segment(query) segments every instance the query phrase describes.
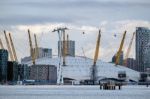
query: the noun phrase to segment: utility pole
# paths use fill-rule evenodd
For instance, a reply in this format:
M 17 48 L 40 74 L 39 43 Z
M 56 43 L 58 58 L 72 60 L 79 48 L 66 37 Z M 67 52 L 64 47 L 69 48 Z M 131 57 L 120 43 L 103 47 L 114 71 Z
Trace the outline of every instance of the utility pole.
M 61 42 L 62 40 L 62 35 L 66 36 L 65 35 L 65 30 L 69 29 L 65 27 L 66 28 L 58 28 L 53 30 L 52 32 L 57 32 L 58 33 L 59 43 L 59 50 L 58 48 L 59 54 L 59 66 L 57 70 L 58 72 L 57 83 L 59 84 L 63 84 L 62 70 L 62 69 L 61 65 L 62 67 L 61 62 L 62 50 L 62 46 Z M 64 50 L 65 46 L 64 48 L 65 44 L 63 44 L 63 66 L 67 65 L 65 63 L 65 52 Z M 65 40 L 65 36 L 63 39 L 64 40 Z

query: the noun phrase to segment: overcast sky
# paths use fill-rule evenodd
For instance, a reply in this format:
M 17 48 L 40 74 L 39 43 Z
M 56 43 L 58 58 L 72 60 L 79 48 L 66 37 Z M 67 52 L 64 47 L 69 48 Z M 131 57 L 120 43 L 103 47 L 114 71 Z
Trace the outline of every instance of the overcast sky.
M 82 47 L 83 48 L 87 57 L 93 58 L 93 57 L 98 29 L 101 28 L 102 30 L 101 44 L 100 53 L 99 59 L 106 61 L 110 61 L 113 55 L 114 55 L 118 48 L 124 31 L 127 30 L 127 34 L 124 49 L 125 53 L 129 43 L 132 34 L 135 30 L 135 26 L 136 27 L 142 26 L 150 28 L 150 0 L 0 0 L 0 36 L 6 46 L 5 41 L 3 34 L 3 30 L 5 30 L 12 33 L 16 48 L 18 57 L 20 58 L 29 55 L 29 46 L 28 42 L 27 29 L 29 28 L 32 33 L 36 33 L 38 36 L 38 40 L 39 46 L 44 47 L 53 48 L 53 54 L 57 54 L 57 42 L 58 38 L 57 35 L 51 32 L 54 28 L 62 26 L 66 26 L 71 30 L 65 31 L 70 35 L 70 39 L 75 40 L 76 42 L 76 55 L 83 55 Z M 130 57 L 135 57 L 135 42 L 132 47 L 132 51 Z M 83 30 L 85 33 L 85 35 L 82 34 Z M 113 35 L 116 34 L 116 37 Z

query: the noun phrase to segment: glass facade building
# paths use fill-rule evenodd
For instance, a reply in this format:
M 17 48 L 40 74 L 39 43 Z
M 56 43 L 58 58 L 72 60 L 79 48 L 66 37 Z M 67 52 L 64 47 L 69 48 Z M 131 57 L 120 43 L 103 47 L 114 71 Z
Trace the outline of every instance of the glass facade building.
M 144 48 L 144 65 L 145 71 L 150 73 L 150 41 Z
M 148 44 L 150 41 L 150 29 L 143 27 L 137 27 L 136 30 L 136 63 L 137 61 L 136 70 L 142 72 L 143 72 L 147 69 L 146 68 L 145 64 L 147 64 L 145 58 L 146 60 L 146 58 L 150 53 L 144 54 L 145 53 L 145 49 Z
M 4 49 L 0 49 L 0 82 L 6 82 L 7 80 L 7 67 L 8 55 L 8 51 Z
M 8 60 L 8 64 L 7 62 L 8 66 L 7 69 L 8 67 L 7 72 L 8 72 L 7 75 L 7 81 L 12 82 L 16 82 L 18 79 L 18 63 L 14 61 L 15 62 L 9 61 Z
M 29 79 L 29 72 L 30 74 L 29 66 L 25 64 L 19 64 L 18 67 L 18 74 L 19 78 L 18 79 L 22 81 L 25 80 Z

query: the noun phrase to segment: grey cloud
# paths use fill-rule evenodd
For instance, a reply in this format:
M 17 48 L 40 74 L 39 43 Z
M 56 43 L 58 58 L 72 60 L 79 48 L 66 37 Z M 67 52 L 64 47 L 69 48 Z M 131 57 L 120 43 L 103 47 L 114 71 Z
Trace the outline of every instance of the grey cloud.
M 150 7 L 150 2 L 147 0 L 120 0 L 70 0 L 63 0 L 59 1 L 53 0 L 25 0 L 12 0 L 14 1 L 9 0 L 5 0 L 5 1 L 0 2 L 0 20 L 1 24 L 15 24 L 35 24 L 39 23 L 58 22 L 63 22 L 76 23 L 97 25 L 97 21 L 98 22 L 105 20 L 110 20 L 108 21 L 117 20 L 131 19 L 144 20 L 150 20 L 150 15 L 148 14 Z
M 27 35 L 26 31 L 23 30 L 21 31 L 15 28 L 11 28 L 11 26 L 18 26 L 24 24 L 28 26 L 29 25 L 33 26 L 36 24 L 40 24 L 41 26 L 46 23 L 69 23 L 78 25 L 79 27 L 83 25 L 96 26 L 100 26 L 101 22 L 104 20 L 108 21 L 108 23 L 105 28 L 109 31 L 104 32 L 103 34 L 103 38 L 104 37 L 101 44 L 105 52 L 107 49 L 116 48 L 115 51 L 116 51 L 120 41 L 117 39 L 114 43 L 113 40 L 113 33 L 120 31 L 122 26 L 127 24 L 118 24 L 114 23 L 117 21 L 124 20 L 144 20 L 148 22 L 150 21 L 150 13 L 149 15 L 150 7 L 150 0 L 58 0 L 6 0 L 1 0 L 0 5 L 0 32 L 5 29 L 13 32 L 15 37 L 16 37 L 16 41 L 15 43 L 19 49 L 21 46 L 23 51 L 28 48 L 28 45 L 24 46 L 26 43 Z M 80 31 L 75 31 L 77 32 L 72 33 L 71 38 L 72 39 L 76 40 L 77 44 L 77 51 L 80 51 L 82 46 L 85 46 L 90 43 L 94 44 L 96 40 L 92 38 L 97 36 L 95 35 L 89 35 L 86 41 L 84 41 L 85 39 L 76 34 Z M 57 38 L 55 38 L 55 41 L 49 41 L 51 42 L 50 46 L 48 43 L 41 43 L 45 46 L 49 46 L 53 48 L 55 51 L 57 48 Z M 46 36 L 45 40 L 46 42 L 50 39 L 46 37 L 51 37 L 51 35 L 47 33 L 50 36 Z M 107 57 L 107 61 L 109 57 L 109 60 L 114 53 L 111 52 L 110 56 Z M 108 53 L 104 52 L 102 52 L 106 54 L 103 56 L 103 60 L 104 59 L 106 55 Z M 24 57 L 24 54 L 19 56 Z M 140 22 L 137 24 L 139 25 L 142 23 Z M 38 32 L 42 32 L 44 30 L 42 30 Z M 18 43 L 22 43 L 23 44 L 18 44 Z M 48 26 L 45 27 L 49 27 L 49 24 Z M 22 40 L 19 39 L 22 38 Z M 109 43 L 112 42 L 112 44 Z M 91 55 L 91 53 L 88 54 Z M 130 22 L 133 23 L 135 22 Z M 55 42 L 56 44 L 53 43 Z M 80 43 L 83 42 L 82 44 Z M 103 45 L 108 45 L 106 46 Z
M 137 2 L 133 0 L 135 2 L 130 2 L 127 0 L 126 2 L 124 1 L 121 2 L 120 0 L 119 1 L 117 0 L 104 0 L 100 1 L 96 0 L 64 0 L 60 1 L 48 0 L 44 0 L 46 1 L 41 0 L 37 1 L 38 0 L 33 1 L 35 0 L 31 1 L 32 0 L 28 1 L 23 1 L 21 2 L 20 0 L 18 1 L 16 0 L 16 3 L 15 1 L 11 2 L 2 2 L 1 5 L 4 6 L 25 6 L 29 7 L 27 6 L 34 7 L 57 7 L 55 8 L 60 7 L 66 8 L 71 7 L 82 7 L 80 8 L 85 7 L 101 7 L 99 6 L 109 7 L 113 6 L 113 7 L 132 6 L 148 6 L 148 7 L 150 6 L 150 2 L 149 1 L 145 2 L 144 1 L 142 2 Z
M 27 25 L 32 24 L 42 24 L 50 22 L 54 23 L 52 22 L 65 22 L 65 23 L 69 22 L 73 22 L 73 20 L 69 18 L 62 17 L 52 16 L 10 16 L 12 17 L 4 18 L 0 18 L 1 24 L 2 25 L 8 25 L 12 26 L 10 25 L 25 24 Z

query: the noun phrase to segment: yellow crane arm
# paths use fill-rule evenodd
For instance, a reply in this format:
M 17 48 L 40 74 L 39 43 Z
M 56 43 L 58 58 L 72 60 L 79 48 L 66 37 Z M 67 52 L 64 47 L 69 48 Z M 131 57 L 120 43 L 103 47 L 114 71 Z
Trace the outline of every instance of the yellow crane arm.
M 135 31 L 132 36 L 131 40 L 129 44 L 129 46 L 127 50 L 126 57 L 125 55 L 124 65 L 126 65 L 127 61 L 127 59 L 129 56 L 131 49 L 133 41 L 135 35 Z
M 14 61 L 13 53 L 12 52 L 9 41 L 6 34 L 6 31 L 4 29 L 4 33 L 7 45 L 8 51 L 10 55 L 10 60 L 13 61 Z
M 95 53 L 93 65 L 94 67 L 96 64 L 96 62 L 98 58 L 99 52 L 100 43 L 101 31 L 99 29 L 99 32 L 96 45 Z
M 33 46 L 32 45 L 32 41 L 31 36 L 29 28 L 28 31 L 29 40 L 30 48 L 30 57 L 31 55 L 33 65 L 35 65 L 34 54 Z
M 123 47 L 126 34 L 126 30 L 123 35 L 123 37 L 118 51 L 116 57 L 115 64 L 118 65 L 119 63 L 120 55 Z
M 0 48 L 3 49 L 4 49 L 4 48 L 1 38 L 0 39 Z
M 9 38 L 11 45 L 12 50 L 14 58 L 14 59 L 17 63 L 18 61 L 15 49 L 14 44 L 12 40 L 11 34 L 9 32 Z

